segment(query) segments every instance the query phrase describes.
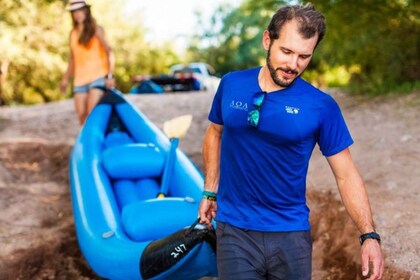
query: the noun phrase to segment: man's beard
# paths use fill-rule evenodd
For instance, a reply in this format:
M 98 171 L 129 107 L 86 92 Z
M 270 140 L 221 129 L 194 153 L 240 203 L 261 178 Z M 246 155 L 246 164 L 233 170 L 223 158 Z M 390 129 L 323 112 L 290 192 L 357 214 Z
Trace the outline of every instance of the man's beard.
M 275 84 L 279 86 L 284 88 L 290 86 L 299 75 L 298 76 L 299 73 L 295 70 L 293 70 L 289 68 L 283 68 L 279 67 L 275 69 L 272 64 L 271 61 L 270 57 L 271 51 L 271 44 L 270 46 L 267 53 L 266 63 L 270 73 L 270 75 Z M 290 71 L 297 76 L 294 79 L 286 81 L 277 76 L 277 71 L 280 70 L 287 72 Z

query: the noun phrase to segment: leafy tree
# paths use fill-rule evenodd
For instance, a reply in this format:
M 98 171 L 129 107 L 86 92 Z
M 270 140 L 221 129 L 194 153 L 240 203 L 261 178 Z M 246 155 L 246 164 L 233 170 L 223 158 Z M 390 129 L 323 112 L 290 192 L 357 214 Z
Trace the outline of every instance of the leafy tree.
M 55 0 L 0 0 L 0 31 L 0 69 L 2 73 L 1 78 L 1 98 L 7 104 L 31 104 L 52 101 L 70 97 L 70 91 L 63 95 L 58 88 L 67 65 L 69 53 L 69 35 L 71 28 L 71 19 L 69 13 L 64 9 L 67 1 Z M 144 31 L 138 15 L 126 16 L 122 11 L 126 1 L 98 0 L 91 0 L 92 12 L 98 23 L 104 27 L 113 47 L 116 58 L 116 74 L 118 88 L 124 92 L 128 91 L 132 84 L 131 77 L 137 74 L 149 74 L 165 72 L 171 65 L 179 60 L 178 56 L 170 44 L 165 44 L 161 46 L 152 46 L 144 40 Z
M 366 94 L 373 94 L 384 93 L 391 91 L 409 91 L 419 86 L 420 74 L 420 47 L 419 26 L 420 2 L 412 0 L 312 0 L 317 9 L 325 15 L 327 20 L 327 33 L 324 40 L 317 49 L 314 57 L 304 76 L 321 86 L 331 86 L 344 85 L 348 86 L 355 92 Z M 226 6 L 220 6 L 218 13 L 214 15 L 210 27 L 197 34 L 190 49 L 191 56 L 195 58 L 204 58 L 215 66 L 221 74 L 237 69 L 241 69 L 255 66 L 263 63 L 266 55 L 261 45 L 261 35 L 275 10 L 285 3 L 304 3 L 308 1 L 244 0 L 240 7 L 233 9 Z
M 326 37 L 316 51 L 317 53 L 304 75 L 310 80 L 326 86 L 350 85 L 353 91 L 360 92 L 364 94 L 383 93 L 395 90 L 402 91 L 409 91 L 419 86 L 420 74 L 419 26 L 420 2 L 412 0 L 312 0 L 316 7 L 326 15 L 328 26 Z M 305 1 L 269 0 L 244 0 L 237 9 L 223 4 L 214 15 L 209 25 L 202 21 L 197 24 L 197 33 L 192 39 L 187 58 L 181 59 L 171 44 L 152 45 L 144 40 L 144 32 L 141 22 L 141 16 L 134 14 L 128 17 L 121 11 L 126 1 L 91 0 L 93 13 L 99 24 L 104 26 L 113 47 L 116 57 L 116 73 L 118 87 L 125 93 L 132 85 L 131 77 L 140 74 L 157 74 L 168 71 L 169 66 L 180 61 L 201 60 L 214 65 L 218 72 L 223 74 L 233 70 L 247 68 L 263 64 L 266 54 L 261 45 L 261 35 L 275 10 L 286 3 L 301 3 Z M 1 99 L 8 104 L 21 103 L 27 104 L 51 101 L 70 97 L 70 92 L 66 95 L 61 94 L 58 86 L 66 67 L 69 53 L 69 33 L 71 26 L 70 15 L 64 10 L 67 0 L 0 0 L 0 43 Z
M 375 94 L 384 93 L 395 90 L 400 91 L 410 91 L 420 79 L 420 57 L 419 41 L 420 37 L 415 35 L 420 33 L 419 20 L 420 6 L 418 1 L 406 0 L 370 0 L 356 1 L 334 0 L 317 0 L 313 2 L 326 16 L 328 23 L 327 35 L 320 55 L 329 66 L 343 65 L 349 69 L 353 69 L 350 82 L 351 87 L 354 91 L 366 94 Z
M 60 22 L 62 19 L 62 5 L 59 1 L 50 3 L 43 1 L 25 1 L 1 0 L 2 9 L 0 13 L 1 22 L 0 23 L 1 34 L 0 41 L 0 52 L 2 55 L 0 59 L 0 65 L 3 75 L 2 91 L 6 102 L 27 103 L 36 103 L 42 101 L 50 101 L 59 98 L 59 93 L 55 90 L 56 86 L 56 80 L 59 79 L 60 68 L 62 61 L 60 54 L 64 40 L 60 35 Z M 42 14 L 38 13 L 42 8 Z
M 145 41 L 144 36 L 145 32 L 139 15 L 134 13 L 129 15 L 125 14 L 122 9 L 123 5 L 122 1 L 104 0 L 89 1 L 92 3 L 92 11 L 99 24 L 103 25 L 110 39 L 116 59 L 116 75 L 118 88 L 123 92 L 127 92 L 132 85 L 132 77 L 136 75 L 140 75 L 159 74 L 167 71 L 170 66 L 180 60 L 175 50 L 174 46 L 169 43 L 165 43 L 161 45 L 153 45 Z
M 236 10 L 227 5 L 221 5 L 212 18 L 210 27 L 206 30 L 200 30 L 201 34 L 196 35 L 189 49 L 192 57 L 196 59 L 203 59 L 214 65 L 219 73 L 225 73 L 237 69 L 242 69 L 256 66 L 261 64 L 264 60 L 266 55 L 265 51 L 262 47 L 262 33 L 266 27 L 272 15 L 274 7 L 278 8 L 287 1 L 277 0 L 263 0 L 257 1 L 249 0 L 245 0 Z M 208 46 L 203 48 L 202 44 L 208 44 Z

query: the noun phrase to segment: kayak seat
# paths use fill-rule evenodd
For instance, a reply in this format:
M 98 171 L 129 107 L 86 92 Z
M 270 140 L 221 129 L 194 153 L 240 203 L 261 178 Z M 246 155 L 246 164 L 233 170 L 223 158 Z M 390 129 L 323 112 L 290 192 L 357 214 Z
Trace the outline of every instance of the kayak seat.
M 197 219 L 198 207 L 199 206 L 197 202 L 187 199 L 176 197 L 166 197 L 168 198 L 157 199 L 159 198 L 142 201 L 138 201 L 130 204 L 122 209 L 122 223 L 125 231 L 129 238 L 137 242 L 155 240 L 162 238 L 190 225 Z
M 104 150 L 102 154 L 102 163 L 105 170 L 112 179 L 136 179 L 160 177 L 163 171 L 164 163 L 165 160 L 163 155 L 157 147 L 152 144 L 138 144 L 127 144 L 111 147 Z
M 137 180 L 120 179 L 116 180 L 113 184 L 114 193 L 116 197 L 120 209 L 122 209 L 126 206 L 137 201 L 145 200 L 150 199 L 156 198 L 160 190 L 160 186 L 157 179 L 150 178 L 146 178 Z
M 108 148 L 120 145 L 129 144 L 135 143 L 134 142 L 134 141 L 126 132 L 120 131 L 114 131 L 112 132 L 107 134 L 104 140 L 104 142 L 103 144 L 105 149 Z

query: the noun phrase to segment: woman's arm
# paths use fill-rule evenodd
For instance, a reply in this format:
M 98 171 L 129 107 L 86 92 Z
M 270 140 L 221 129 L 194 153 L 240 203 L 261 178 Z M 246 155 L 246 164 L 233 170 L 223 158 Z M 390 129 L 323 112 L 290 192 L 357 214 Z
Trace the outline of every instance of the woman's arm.
M 105 51 L 107 60 L 108 69 L 108 73 L 106 77 L 106 84 L 107 88 L 110 88 L 115 86 L 115 80 L 113 75 L 114 71 L 115 63 L 115 59 L 113 51 L 111 46 L 106 36 L 104 29 L 100 26 L 98 26 L 96 32 L 96 36 L 97 36 Z
M 67 69 L 66 70 L 64 74 L 63 78 L 60 84 L 60 88 L 61 92 L 65 92 L 67 88 L 69 80 L 73 77 L 74 73 L 74 59 L 72 51 L 70 47 L 70 52 Z

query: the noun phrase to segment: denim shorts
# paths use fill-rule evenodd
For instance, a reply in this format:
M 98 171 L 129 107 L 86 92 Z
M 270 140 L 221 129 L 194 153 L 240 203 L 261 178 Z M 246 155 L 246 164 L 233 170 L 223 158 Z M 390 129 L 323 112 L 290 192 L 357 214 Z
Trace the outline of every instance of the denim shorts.
M 247 230 L 235 227 L 226 223 L 217 222 L 216 232 L 217 238 L 217 259 L 219 275 L 220 279 L 228 280 L 259 279 L 269 279 L 282 280 L 286 279 L 301 280 L 311 280 L 312 258 L 312 243 L 310 231 L 278 232 L 267 232 Z
M 105 77 L 100 77 L 102 78 L 99 78 L 90 83 L 84 85 L 78 86 L 74 86 L 73 91 L 75 93 L 85 93 L 89 92 L 89 90 L 93 88 L 97 88 L 104 89 L 105 87 Z

